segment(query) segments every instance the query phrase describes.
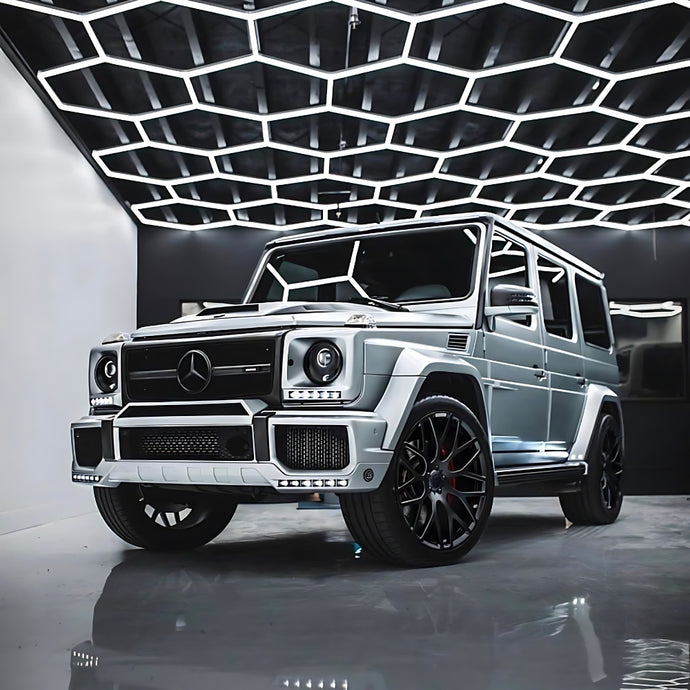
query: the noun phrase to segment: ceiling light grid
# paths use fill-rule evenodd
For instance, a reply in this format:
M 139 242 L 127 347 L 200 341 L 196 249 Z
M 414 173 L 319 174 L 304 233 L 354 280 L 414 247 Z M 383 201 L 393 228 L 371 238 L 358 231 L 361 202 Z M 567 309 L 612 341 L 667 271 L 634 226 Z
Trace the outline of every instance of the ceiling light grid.
M 587 13 L 549 7 L 526 0 L 489 0 L 441 6 L 424 13 L 407 13 L 385 2 L 301 0 L 270 6 L 246 2 L 233 7 L 189 0 L 133 0 L 79 13 L 70 0 L 56 3 L 0 0 L 0 28 L 16 47 L 22 42 L 17 29 L 48 15 L 61 25 L 44 55 L 25 43 L 20 50 L 28 63 L 41 64 L 35 75 L 55 106 L 77 122 L 117 129 L 118 145 L 90 146 L 94 161 L 115 186 L 135 184 L 144 191 L 128 204 L 142 224 L 189 229 L 240 226 L 283 230 L 457 211 L 473 206 L 493 208 L 534 228 L 600 226 L 613 228 L 690 226 L 690 136 L 684 142 L 675 130 L 664 139 L 664 128 L 690 120 L 690 53 L 681 29 L 655 54 L 635 43 L 640 23 L 649 31 L 665 17 L 690 17 L 690 2 L 649 0 Z M 611 44 L 582 53 L 601 26 L 607 29 Z M 605 195 L 606 185 L 621 185 L 620 193 Z M 588 126 L 588 141 L 576 139 Z M 135 137 L 122 129 L 129 122 Z M 211 26 L 214 41 L 203 32 Z

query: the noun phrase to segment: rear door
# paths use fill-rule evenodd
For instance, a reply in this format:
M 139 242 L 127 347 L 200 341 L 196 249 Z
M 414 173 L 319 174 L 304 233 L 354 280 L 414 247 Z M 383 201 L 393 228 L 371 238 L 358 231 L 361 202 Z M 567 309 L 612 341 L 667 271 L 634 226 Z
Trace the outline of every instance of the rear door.
M 568 451 L 574 440 L 585 399 L 585 371 L 581 354 L 581 345 L 578 330 L 575 326 L 575 308 L 573 275 L 566 265 L 537 251 L 537 268 L 541 309 L 540 316 L 544 333 L 546 368 L 549 374 L 551 387 L 551 399 L 548 430 L 548 451 Z
M 600 284 L 576 272 L 575 277 L 575 289 L 577 300 L 582 342 L 582 353 L 587 383 L 596 383 L 617 386 L 620 379 L 613 349 L 613 340 L 609 313 L 605 292 Z
M 507 466 L 533 461 L 531 454 L 539 451 L 547 437 L 549 391 L 541 333 L 537 316 L 523 317 L 496 317 L 494 330 L 485 330 L 485 355 L 487 362 L 487 376 L 484 382 L 491 418 L 492 447 L 496 466 Z M 535 288 L 536 272 L 527 246 L 515 236 L 502 229 L 494 231 L 491 243 L 487 284 L 487 304 L 490 299 L 490 291 L 496 284 L 510 284 Z

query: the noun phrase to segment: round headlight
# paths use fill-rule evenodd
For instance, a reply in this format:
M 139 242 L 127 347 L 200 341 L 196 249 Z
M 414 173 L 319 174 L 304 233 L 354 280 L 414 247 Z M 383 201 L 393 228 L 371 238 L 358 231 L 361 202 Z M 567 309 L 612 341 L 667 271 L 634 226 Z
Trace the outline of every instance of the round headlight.
M 102 392 L 107 393 L 112 392 L 117 388 L 118 376 L 117 359 L 114 354 L 105 354 L 97 362 L 94 373 L 95 381 Z
M 342 367 L 342 355 L 337 346 L 330 342 L 326 341 L 320 341 L 311 346 L 306 355 L 304 362 L 305 371 L 310 380 L 316 384 L 327 384 L 337 378 L 341 371 Z

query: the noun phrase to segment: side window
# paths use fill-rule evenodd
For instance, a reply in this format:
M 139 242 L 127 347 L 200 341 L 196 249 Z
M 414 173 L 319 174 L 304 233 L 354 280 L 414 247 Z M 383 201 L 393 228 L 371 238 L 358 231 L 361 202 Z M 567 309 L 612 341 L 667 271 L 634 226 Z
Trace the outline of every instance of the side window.
M 538 256 L 537 264 L 539 280 L 539 287 L 545 328 L 548 333 L 567 339 L 573 339 L 573 326 L 567 273 L 565 268 L 541 256 Z
M 499 284 L 506 284 L 530 287 L 527 256 L 525 248 L 499 233 L 494 233 L 491 244 L 488 281 L 488 299 L 493 287 Z M 518 317 L 502 317 L 526 326 L 531 325 L 531 317 L 516 316 Z
M 608 328 L 603 293 L 600 286 L 576 274 L 575 282 L 584 339 L 586 343 L 608 349 L 611 344 L 611 338 Z

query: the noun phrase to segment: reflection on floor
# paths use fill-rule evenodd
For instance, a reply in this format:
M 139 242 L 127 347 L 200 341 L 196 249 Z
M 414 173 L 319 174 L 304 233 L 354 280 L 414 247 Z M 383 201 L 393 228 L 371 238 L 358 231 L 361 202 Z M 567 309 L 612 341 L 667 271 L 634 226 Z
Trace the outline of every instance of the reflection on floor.
M 153 554 L 125 547 L 106 531 L 95 513 L 0 537 L 3 564 L 0 573 L 0 675 L 2 688 L 56 690 L 268 690 L 274 688 L 330 688 L 334 690 L 550 690 L 687 688 L 690 585 L 689 501 L 684 497 L 627 499 L 619 522 L 612 526 L 566 529 L 556 501 L 549 499 L 498 500 L 487 532 L 477 548 L 458 566 L 423 570 L 384 568 L 357 551 L 337 510 L 296 511 L 294 506 L 243 507 L 221 538 L 202 550 L 182 555 Z

